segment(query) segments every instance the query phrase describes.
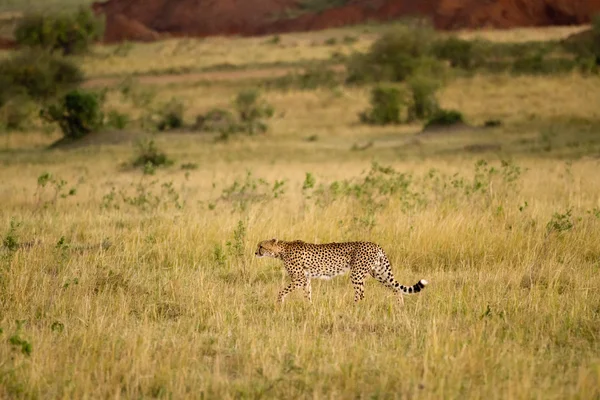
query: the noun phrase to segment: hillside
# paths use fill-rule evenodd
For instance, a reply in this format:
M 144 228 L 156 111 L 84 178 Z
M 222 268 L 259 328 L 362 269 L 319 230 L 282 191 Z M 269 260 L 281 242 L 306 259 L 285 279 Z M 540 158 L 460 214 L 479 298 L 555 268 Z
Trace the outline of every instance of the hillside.
M 315 30 L 376 21 L 387 21 L 409 16 L 420 15 L 429 17 L 437 28 L 444 30 L 486 28 L 501 28 L 581 24 L 589 22 L 592 15 L 600 10 L 600 0 L 501 0 L 493 2 L 484 2 L 477 0 L 425 0 L 417 2 L 410 0 L 255 0 L 111 0 L 92 4 L 95 11 L 106 16 L 107 26 L 105 40 L 110 43 L 125 40 L 152 41 L 164 35 L 185 36 L 240 35 L 247 36 L 299 31 Z

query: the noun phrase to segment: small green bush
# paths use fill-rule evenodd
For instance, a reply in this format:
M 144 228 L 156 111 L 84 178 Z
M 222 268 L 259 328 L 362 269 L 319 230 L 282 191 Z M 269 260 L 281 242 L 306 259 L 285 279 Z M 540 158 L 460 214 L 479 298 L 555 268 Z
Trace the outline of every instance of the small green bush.
M 449 110 L 439 109 L 427 122 L 425 125 L 425 128 L 436 126 L 450 126 L 459 123 L 464 123 L 464 119 L 463 115 L 459 111 L 453 110 Z
M 26 128 L 30 125 L 29 122 L 34 112 L 34 104 L 26 95 L 17 95 L 2 103 L 0 107 L 0 127 L 9 131 L 22 130 Z
M 11 101 L 14 97 L 27 97 L 28 95 L 27 91 L 24 87 L 16 85 L 13 82 L 10 75 L 5 75 L 0 72 L 0 108 Z M 4 70 L 3 69 L 4 63 L 0 62 L 0 71 Z
M 92 132 L 98 131 L 102 126 L 103 118 L 102 109 L 102 98 L 96 93 L 75 90 L 69 92 L 56 103 L 49 106 L 40 112 L 42 119 L 51 123 L 58 123 L 65 137 L 72 139 L 78 139 Z
M 268 130 L 268 126 L 264 121 L 264 119 L 271 118 L 274 114 L 274 108 L 268 103 L 260 98 L 260 92 L 255 89 L 248 89 L 239 92 L 234 102 L 234 106 L 237 112 L 240 123 L 240 127 L 239 131 L 244 132 L 250 135 L 264 133 Z
M 183 170 L 197 170 L 199 167 L 200 166 L 196 163 L 192 162 L 188 162 L 186 163 L 182 163 L 180 167 Z
M 349 36 L 347 35 L 343 37 L 342 42 L 347 45 L 356 43 L 358 40 L 358 38 L 354 36 Z
M 1 107 L 8 102 L 14 97 L 24 95 L 26 95 L 26 92 L 24 88 L 13 85 L 13 82 L 7 76 L 0 74 L 0 107 Z M 2 64 L 0 64 L 0 68 L 2 68 Z
M 265 42 L 266 44 L 277 45 L 281 43 L 281 36 L 279 35 L 274 35 L 273 37 L 266 41 Z
M 91 43 L 102 36 L 104 26 L 101 20 L 97 19 L 89 8 L 82 8 L 73 14 L 55 14 L 51 15 L 33 14 L 27 15 L 20 21 L 15 30 L 15 39 L 20 45 L 32 47 L 40 47 L 52 52 L 57 51 L 64 55 L 81 54 L 87 51 Z
M 115 110 L 110 110 L 106 116 L 105 126 L 118 130 L 122 130 L 126 129 L 130 122 L 130 118 L 127 114 L 121 113 Z
M 199 131 L 210 132 L 236 132 L 239 128 L 239 124 L 232 112 L 228 110 L 215 108 L 210 110 L 204 114 L 199 114 L 196 118 L 196 122 L 193 128 Z
M 336 72 L 329 68 L 322 66 L 316 66 L 308 68 L 298 76 L 298 88 L 305 90 L 311 90 L 323 87 L 332 88 L 339 85 L 340 81 Z
M 119 83 L 118 88 L 123 100 L 131 102 L 136 108 L 148 108 L 153 102 L 157 94 L 157 90 L 139 84 L 139 83 L 133 76 L 128 76 Z
M 435 79 L 428 76 L 416 75 L 409 79 L 408 84 L 411 95 L 411 101 L 408 110 L 408 121 L 421 120 L 429 118 L 437 112 L 439 108 L 439 106 L 435 95 L 440 86 L 440 82 Z
M 242 122 L 249 122 L 264 118 L 269 118 L 273 116 L 274 110 L 271 105 L 260 99 L 260 92 L 255 89 L 248 89 L 239 92 L 234 102 L 234 105 Z
M 219 140 L 228 140 L 232 134 L 243 133 L 250 135 L 265 133 L 268 129 L 265 119 L 273 117 L 274 111 L 273 107 L 265 101 L 261 99 L 259 91 L 252 89 L 240 91 L 232 103 L 236 113 L 223 109 L 213 109 L 206 113 L 198 115 L 194 127 L 196 130 L 208 132 L 220 132 Z
M 572 71 L 580 65 L 576 60 L 560 57 L 554 57 L 552 58 L 546 57 L 542 52 L 534 55 L 528 55 L 516 59 L 513 64 L 511 72 L 515 75 L 547 75 L 565 73 Z
M 131 165 L 135 167 L 143 167 L 147 171 L 157 167 L 169 166 L 173 164 L 173 160 L 169 159 L 165 152 L 159 149 L 153 139 L 146 141 L 141 141 L 137 143 L 137 154 Z
M 475 55 L 475 65 L 478 69 L 482 69 L 492 73 L 497 73 L 510 72 L 520 74 L 544 74 L 567 70 L 574 68 L 576 63 L 569 59 L 566 54 L 561 54 L 558 42 L 551 41 L 537 42 L 509 43 L 495 43 L 483 40 L 472 41 L 473 51 Z
M 196 125 L 194 126 L 197 130 L 209 132 L 216 132 L 220 130 L 223 126 L 227 126 L 231 125 L 235 123 L 235 117 L 231 111 L 219 108 L 214 108 L 203 114 L 199 114 L 196 118 Z
M 156 124 L 157 129 L 160 131 L 165 131 L 182 128 L 184 125 L 184 104 L 180 101 L 174 98 L 167 103 L 161 106 L 160 110 L 158 113 L 159 118 Z
M 453 36 L 448 37 L 448 38 L 435 41 L 432 46 L 432 51 L 435 57 L 441 60 L 445 60 L 449 62 L 451 67 L 469 70 L 479 65 L 481 61 L 479 56 L 476 54 L 473 41 L 464 40 Z
M 83 81 L 83 73 L 74 63 L 68 60 L 52 56 L 43 52 L 26 51 L 0 62 L 0 75 L 3 81 L 2 93 L 25 93 L 34 100 L 45 100 L 74 87 Z
M 498 127 L 502 125 L 502 121 L 498 119 L 488 119 L 490 120 L 486 120 L 483 125 L 484 127 L 489 128 Z
M 266 133 L 268 130 L 268 124 L 266 123 L 262 120 L 253 120 L 245 123 L 240 127 L 243 127 L 241 131 L 247 133 L 247 134 L 252 136 L 253 135 Z
M 351 57 L 347 65 L 348 74 L 347 83 L 363 83 L 383 81 L 403 82 L 416 71 L 420 69 L 424 62 L 431 64 L 440 62 L 431 56 L 435 35 L 434 30 L 429 26 L 416 26 L 412 27 L 403 27 L 385 34 L 375 41 L 366 54 L 356 54 Z
M 577 34 L 564 40 L 561 44 L 566 50 L 575 55 L 580 63 L 592 63 L 596 66 L 600 66 L 600 14 L 597 14 L 592 17 L 592 24 L 591 29 Z
M 371 94 L 371 109 L 367 111 L 360 113 L 359 116 L 362 123 L 377 125 L 398 124 L 401 122 L 401 112 L 404 105 L 404 97 L 402 92 L 397 87 L 387 86 L 378 86 L 373 88 Z

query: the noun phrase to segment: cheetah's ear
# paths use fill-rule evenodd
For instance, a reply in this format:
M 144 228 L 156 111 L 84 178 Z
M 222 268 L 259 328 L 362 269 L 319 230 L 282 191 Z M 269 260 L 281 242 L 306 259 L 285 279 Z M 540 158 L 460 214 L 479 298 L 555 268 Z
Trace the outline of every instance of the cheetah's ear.
M 272 241 L 274 244 L 277 244 L 278 240 L 279 239 L 273 238 Z

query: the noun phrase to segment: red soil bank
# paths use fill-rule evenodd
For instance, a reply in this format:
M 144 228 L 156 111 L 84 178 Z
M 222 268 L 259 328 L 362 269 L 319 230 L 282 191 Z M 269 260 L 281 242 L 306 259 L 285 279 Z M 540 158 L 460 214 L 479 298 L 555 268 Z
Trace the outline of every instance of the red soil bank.
M 17 46 L 16 42 L 13 40 L 1 37 L 0 38 L 0 50 L 8 50 L 16 48 Z
M 372 21 L 385 21 L 413 15 L 429 16 L 437 28 L 446 30 L 488 27 L 503 28 L 579 24 L 588 23 L 592 15 L 600 11 L 600 0 L 497 0 L 493 1 L 473 0 L 353 0 L 347 6 L 333 8 L 320 13 L 306 13 L 294 18 L 284 18 L 285 13 L 295 9 L 299 0 L 110 0 L 102 3 L 98 2 L 92 5 L 96 13 L 106 15 L 105 42 L 116 42 L 124 40 L 152 41 L 165 34 L 177 36 L 246 35 L 269 34 L 296 31 L 316 30 Z

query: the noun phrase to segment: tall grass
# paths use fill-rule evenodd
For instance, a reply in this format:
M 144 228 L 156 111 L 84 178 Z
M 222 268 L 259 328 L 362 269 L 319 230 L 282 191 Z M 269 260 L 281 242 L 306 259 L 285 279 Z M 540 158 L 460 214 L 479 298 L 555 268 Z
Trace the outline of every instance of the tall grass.
M 255 167 L 249 180 L 263 179 L 268 184 L 223 196 L 236 180 L 244 183 L 243 165 L 233 163 L 226 170 L 203 167 L 191 176 L 167 171 L 149 179 L 96 171 L 73 173 L 76 161 L 54 168 L 52 178 L 35 179 L 40 167 L 27 167 L 20 176 L 3 181 L 3 206 L 0 217 L 4 242 L 1 267 L 0 326 L 3 330 L 0 345 L 1 394 L 6 397 L 268 397 L 471 397 L 560 398 L 598 395 L 598 261 L 600 256 L 598 180 L 595 161 L 582 161 L 570 164 L 524 160 L 521 165 L 459 161 L 449 164 L 429 160 L 426 165 L 396 162 L 394 172 L 385 169 L 365 180 L 368 164 L 347 161 L 335 174 L 328 162 L 312 168 L 316 183 L 312 188 L 302 190 L 304 166 L 300 160 L 273 168 Z M 287 278 L 277 261 L 253 258 L 254 245 L 260 240 L 273 237 L 311 241 L 369 240 L 379 242 L 389 254 L 397 278 L 406 284 L 425 276 L 431 283 L 427 290 L 408 299 L 404 308 L 397 307 L 392 294 L 372 280 L 367 284 L 365 301 L 354 305 L 348 277 L 314 283 L 312 306 L 296 293 L 281 308 L 275 305 L 276 294 Z M 272 183 L 285 179 L 282 193 L 274 197 Z M 11 336 L 31 344 L 31 354 L 24 352 Z M 157 205 L 140 199 L 161 195 Z

